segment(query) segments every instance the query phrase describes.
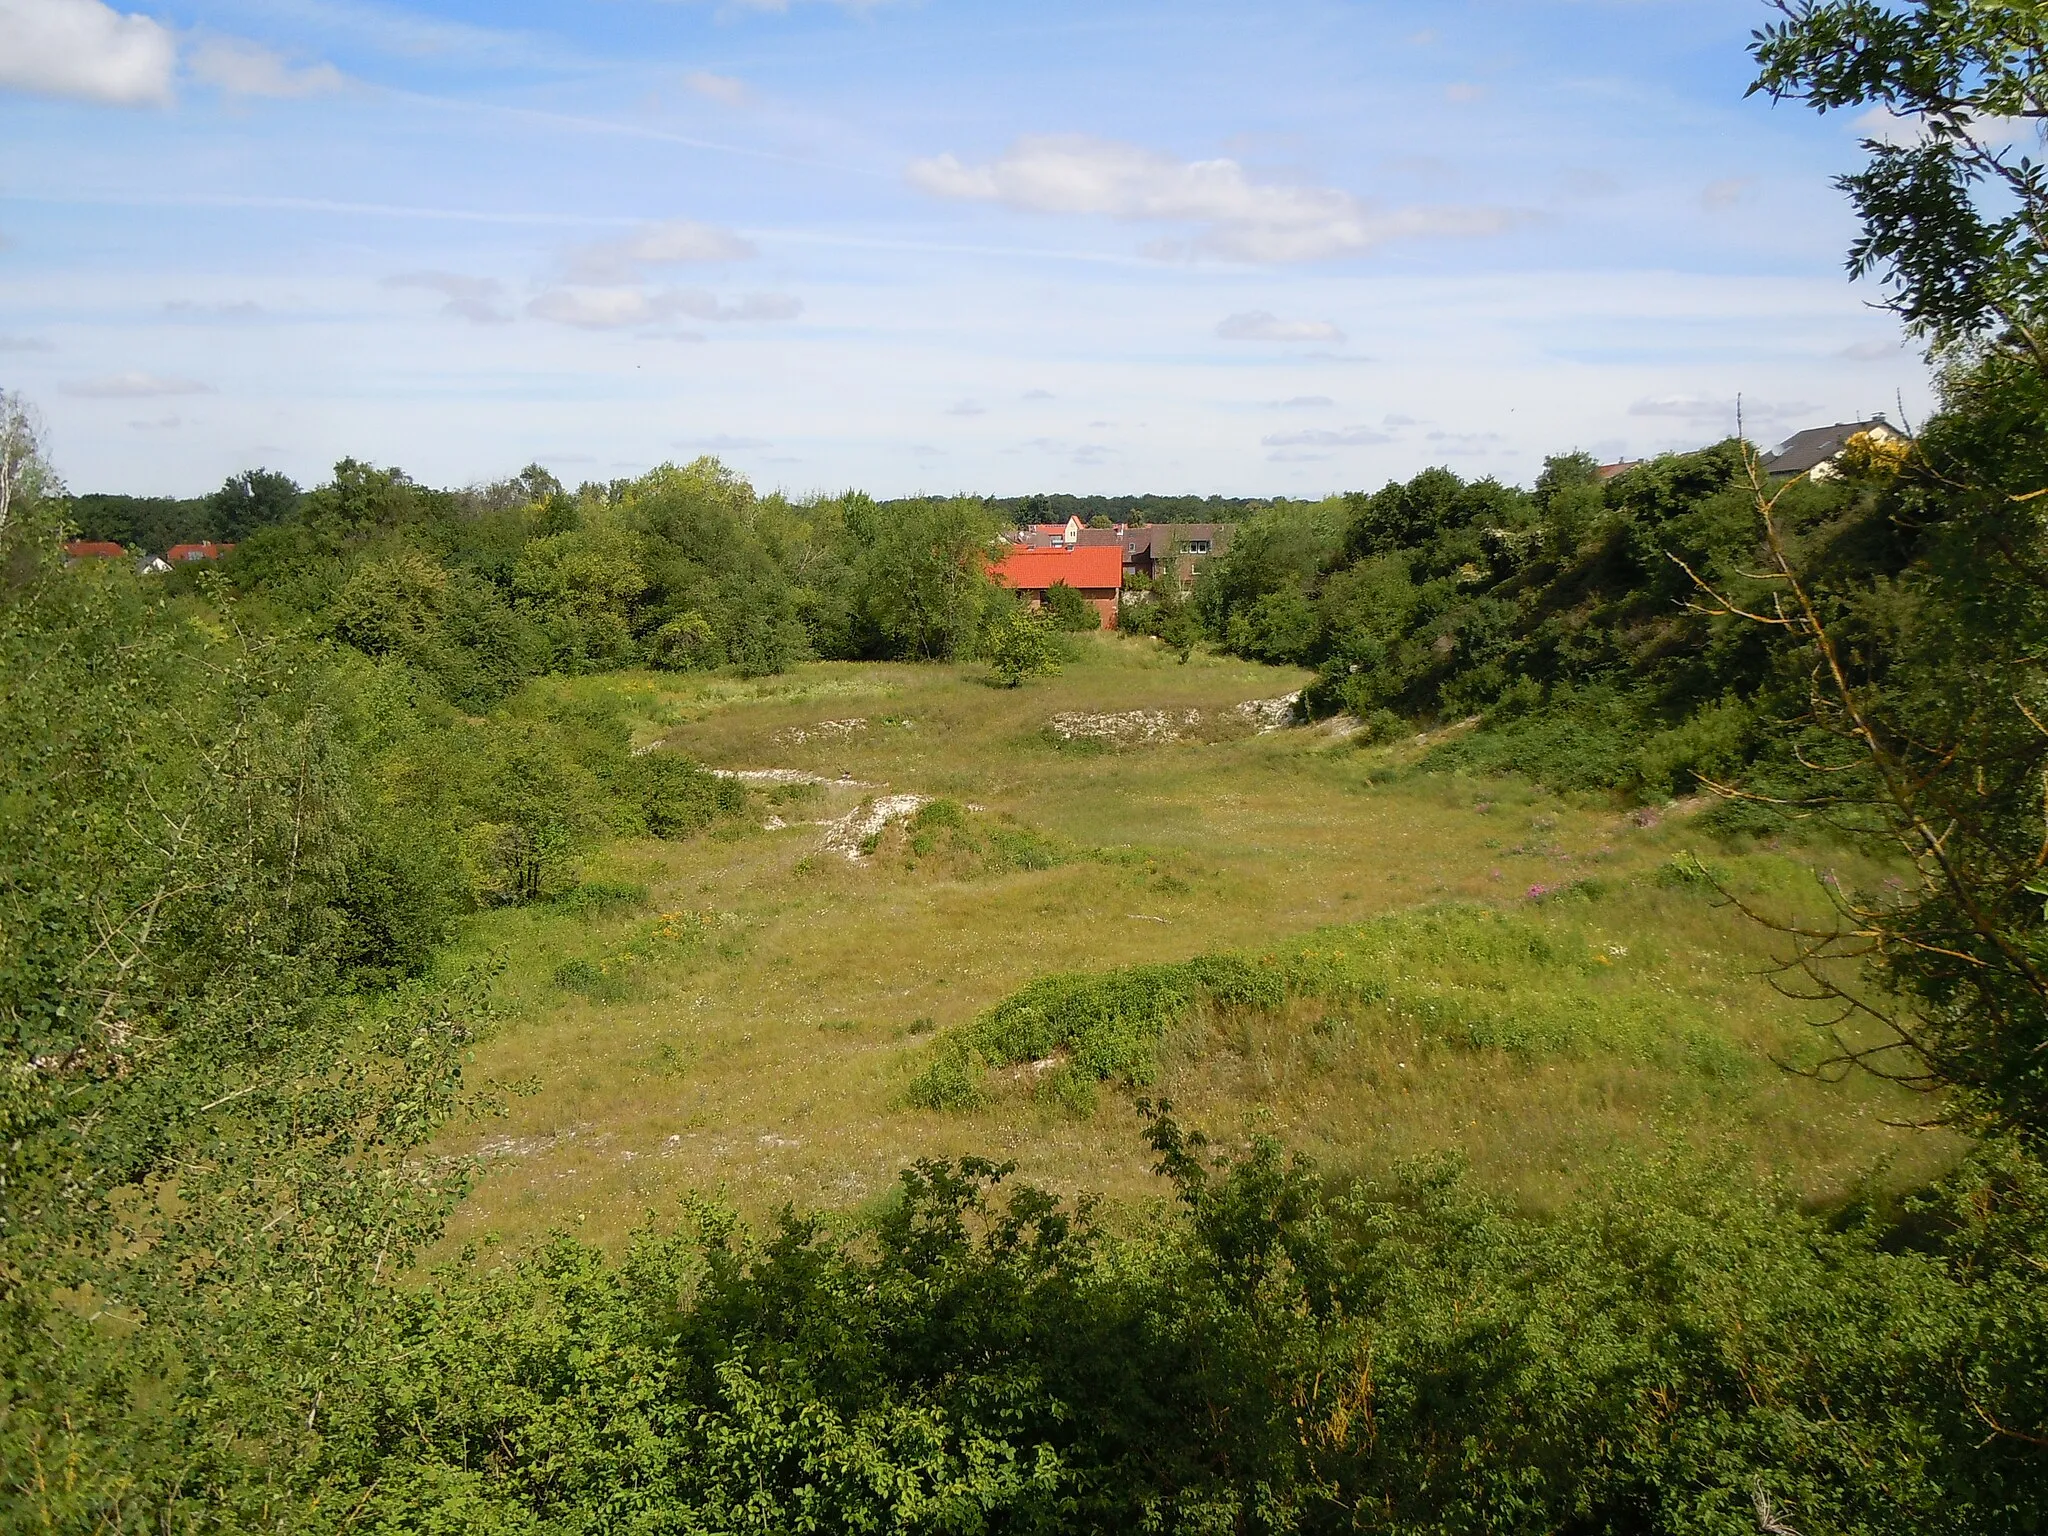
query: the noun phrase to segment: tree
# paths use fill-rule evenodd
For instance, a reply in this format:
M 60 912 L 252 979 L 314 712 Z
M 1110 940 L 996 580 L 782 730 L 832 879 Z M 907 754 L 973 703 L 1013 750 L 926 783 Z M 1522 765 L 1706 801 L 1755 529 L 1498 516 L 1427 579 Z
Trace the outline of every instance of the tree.
M 843 526 L 848 553 L 843 572 L 846 602 L 856 632 L 851 642 L 856 653 L 897 659 L 940 660 L 970 653 L 986 613 L 1002 598 L 986 573 L 997 522 L 982 504 L 965 498 L 896 502 L 884 508 L 863 495 L 851 495 L 844 499 Z
M 24 506 L 61 489 L 43 455 L 41 426 L 33 407 L 17 393 L 0 390 L 0 538 L 4 538 L 11 522 L 15 520 Z
M 2048 270 L 2048 185 L 2041 165 L 2016 145 L 2012 128 L 2048 120 L 2048 36 L 2038 4 L 1995 3 L 1991 0 L 1915 0 L 1902 8 L 1882 7 L 1871 0 L 1772 0 L 1784 19 L 1756 32 L 1752 49 L 1760 71 L 1749 91 L 1806 103 L 1821 112 L 1877 107 L 1895 120 L 1895 132 L 1862 140 L 1870 163 L 1836 183 L 1850 195 L 1864 226 L 1847 259 L 1850 272 L 1859 277 L 1877 273 L 1889 291 L 1887 303 L 1916 332 L 1941 349 L 1998 329 L 2048 367 L 2048 333 L 2043 333 L 2042 274 Z
M 1031 677 L 1056 673 L 1059 669 L 1058 652 L 1052 626 L 1043 614 L 1019 604 L 1010 612 L 995 619 L 986 652 L 993 672 L 1001 687 L 1016 688 Z
M 239 542 L 257 529 L 281 523 L 298 510 L 301 494 L 299 486 L 285 474 L 258 468 L 229 477 L 209 499 L 215 537 L 226 542 Z
M 1837 1003 L 1830 1069 L 1874 1071 L 1946 1094 L 1944 1113 L 1980 1128 L 2010 1128 L 2038 1145 L 2048 1134 L 2048 834 L 2041 791 L 2048 772 L 2048 365 L 2041 323 L 2048 296 L 2048 190 L 2033 159 L 2007 146 L 2010 124 L 2048 119 L 2048 39 L 2040 6 L 1925 0 L 1894 12 L 1860 0 L 1781 4 L 1783 20 L 1756 34 L 1757 90 L 1826 111 L 1876 104 L 1904 121 L 1904 141 L 1866 139 L 1867 169 L 1841 179 L 1863 222 L 1848 265 L 1885 283 L 1891 307 L 1945 359 L 1942 408 L 1907 456 L 1860 465 L 1882 495 L 1862 537 L 1898 547 L 1896 575 L 1859 583 L 1787 525 L 1752 453 L 1746 455 L 1751 493 L 1769 556 L 1762 590 L 1739 596 L 1726 582 L 1701 581 L 1706 608 L 1786 633 L 1805 669 L 1797 758 L 1820 776 L 1783 793 L 1736 789 L 1904 855 L 1914 875 L 1902 891 L 1838 891 L 1834 927 L 1784 929 L 1797 940 L 1785 963 L 1811 995 Z M 1863 986 L 1844 980 L 1842 960 L 1862 961 Z

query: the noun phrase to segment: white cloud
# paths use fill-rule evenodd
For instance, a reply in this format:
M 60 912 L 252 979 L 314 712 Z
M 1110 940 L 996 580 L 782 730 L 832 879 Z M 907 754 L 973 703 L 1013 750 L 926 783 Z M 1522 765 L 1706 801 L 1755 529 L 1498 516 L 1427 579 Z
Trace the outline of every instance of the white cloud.
M 1898 114 L 1884 104 L 1870 108 L 1853 120 L 1852 125 L 1865 139 L 1893 146 L 1917 145 L 1929 136 L 1924 118 L 1917 114 Z M 2048 135 L 2048 128 L 2034 120 L 2026 118 L 1983 116 L 1969 124 L 1969 138 L 1979 145 L 1988 148 L 2002 148 L 2026 142 L 2042 142 Z
M 977 416 L 986 413 L 986 407 L 971 399 L 961 399 L 946 409 L 946 414 L 957 416 Z
M 1469 104 L 1482 99 L 1486 94 L 1486 87 L 1476 84 L 1460 82 L 1445 86 L 1444 95 L 1447 101 L 1456 104 Z
M 186 377 L 156 375 L 140 371 L 129 371 L 64 385 L 64 393 L 81 398 L 118 399 L 195 395 L 214 393 L 213 386 Z
M 558 288 L 539 295 L 527 305 L 527 313 L 537 318 L 587 329 L 608 329 L 652 323 L 674 317 L 674 308 L 658 304 L 656 296 L 634 287 L 587 288 Z
M 792 295 L 759 292 L 745 295 L 736 304 L 722 304 L 708 296 L 692 293 L 683 296 L 684 312 L 700 319 L 719 321 L 763 322 L 794 319 L 802 313 L 803 304 Z
M 1631 416 L 1670 418 L 1732 432 L 1735 428 L 1738 402 L 1733 396 L 1674 395 L 1638 399 L 1629 406 Z M 1805 416 L 1818 408 L 1803 402 L 1765 402 L 1745 398 L 1740 403 L 1741 414 L 1747 422 L 1771 421 Z
M 1216 335 L 1227 340 L 1275 342 L 1318 341 L 1340 343 L 1346 338 L 1340 328 L 1330 321 L 1284 320 L 1267 311 L 1248 311 L 1228 316 L 1214 327 Z
M 1732 177 L 1717 180 L 1707 185 L 1701 193 L 1701 205 L 1710 212 L 1731 207 L 1740 202 L 1754 182 L 1754 177 Z
M 1366 426 L 1361 425 L 1342 429 L 1318 429 L 1265 435 L 1261 440 L 1262 445 L 1271 448 L 1300 447 L 1347 447 L 1379 445 L 1394 441 L 1389 435 Z
M 495 278 L 470 276 L 444 271 L 417 271 L 392 275 L 383 279 L 383 287 L 395 289 L 415 288 L 443 295 L 442 313 L 480 324 L 506 323 L 513 317 L 499 305 L 503 285 Z
M 1000 203 L 1017 209 L 1199 225 L 1202 231 L 1190 242 L 1161 242 L 1150 249 L 1160 256 L 1203 254 L 1251 262 L 1308 261 L 1361 253 L 1393 240 L 1437 236 L 1472 236 L 1498 234 L 1516 221 L 1508 210 L 1478 207 L 1418 207 L 1379 209 L 1340 189 L 1257 182 L 1233 159 L 1182 162 L 1136 145 L 1078 134 L 1021 137 L 999 160 L 971 167 L 949 153 L 913 162 L 907 174 L 914 185 L 936 196 Z
M 537 318 L 587 329 L 614 329 L 664 322 L 680 317 L 719 322 L 777 321 L 793 318 L 802 312 L 801 301 L 789 295 L 755 292 L 729 304 L 702 290 L 679 289 L 653 290 L 630 286 L 571 286 L 546 291 L 527 304 L 527 312 Z
M 1438 430 L 1427 433 L 1427 441 L 1438 446 L 1438 450 L 1453 456 L 1483 456 L 1495 451 L 1495 446 L 1506 442 L 1502 434 L 1490 432 L 1456 433 Z
M 721 434 L 705 437 L 682 440 L 677 446 L 713 453 L 761 449 L 772 446 L 771 440 L 750 437 Z
M 694 70 L 682 77 L 685 87 L 696 94 L 729 106 L 743 105 L 748 97 L 748 89 L 743 81 L 704 70 Z
M 210 319 L 246 319 L 258 317 L 264 313 L 262 306 L 251 300 L 205 303 L 187 300 L 173 300 L 163 303 L 165 313 L 185 317 L 198 317 Z
M 571 283 L 599 285 L 629 283 L 649 267 L 746 259 L 757 254 L 754 245 L 731 232 L 697 222 L 678 220 L 649 225 L 622 240 L 578 247 L 566 254 L 565 273 Z
M 1852 361 L 1876 361 L 1894 359 L 1904 350 L 1904 342 L 1897 340 L 1887 341 L 1874 341 L 1858 343 L 1842 349 L 1834 355 L 1840 358 Z
M 19 353 L 41 353 L 53 351 L 53 345 L 47 339 L 36 336 L 0 334 L 0 353 L 12 352 Z
M 232 95 L 271 98 L 296 98 L 328 93 L 343 88 L 346 78 L 330 64 L 295 67 L 279 55 L 255 43 L 235 38 L 208 38 L 190 51 L 187 62 L 193 76 Z
M 98 0 L 0 0 L 0 87 L 116 105 L 166 105 L 172 100 L 176 51 L 172 33 L 148 16 L 120 13 Z
M 1024 392 L 1020 398 L 1027 401 L 1043 401 L 1057 398 L 1052 391 L 1041 389 L 1032 389 Z

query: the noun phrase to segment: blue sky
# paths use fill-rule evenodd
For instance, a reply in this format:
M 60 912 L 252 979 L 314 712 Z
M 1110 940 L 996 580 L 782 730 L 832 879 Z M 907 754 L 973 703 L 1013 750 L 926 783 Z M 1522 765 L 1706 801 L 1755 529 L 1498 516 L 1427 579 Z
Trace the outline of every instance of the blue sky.
M 1830 178 L 1858 162 L 1856 123 L 1743 98 L 1757 0 L 1479 0 L 1433 4 L 930 0 L 389 5 L 368 0 L 0 0 L 0 383 L 33 399 L 72 488 L 193 493 L 258 464 L 314 481 L 346 453 L 448 485 L 499 477 L 536 458 L 572 484 L 714 452 L 768 489 L 1323 495 L 1439 464 L 1527 483 L 1547 453 L 1580 447 L 1611 458 L 1700 445 L 1733 430 L 1738 394 L 1753 438 L 1927 403 L 1926 367 L 1841 265 L 1854 225 Z

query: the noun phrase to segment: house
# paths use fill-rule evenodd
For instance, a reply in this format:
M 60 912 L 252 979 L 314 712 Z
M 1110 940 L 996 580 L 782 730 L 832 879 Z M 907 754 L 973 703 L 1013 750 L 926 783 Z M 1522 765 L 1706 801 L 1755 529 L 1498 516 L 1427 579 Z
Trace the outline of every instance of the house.
M 1805 430 L 1788 439 L 1775 453 L 1764 458 L 1763 467 L 1768 474 L 1782 478 L 1802 476 L 1815 480 L 1832 479 L 1838 472 L 1835 462 L 1852 437 L 1865 433 L 1875 443 L 1903 442 L 1903 437 L 1881 414 L 1868 420 Z
M 235 547 L 232 543 L 221 544 L 208 541 L 175 545 L 164 554 L 164 559 L 171 568 L 188 562 L 217 560 Z
M 1639 466 L 1644 460 L 1629 460 L 1624 458 L 1613 463 L 1598 465 L 1594 471 L 1596 482 L 1603 484 Z
M 75 539 L 65 543 L 66 564 L 72 566 L 85 559 L 123 559 L 127 552 L 120 544 L 111 541 Z
M 1063 546 L 1070 549 L 1075 547 L 1084 528 L 1078 517 L 1071 517 L 1063 524 L 1035 524 L 1027 531 L 1029 547 Z
M 1123 552 L 1115 545 L 1094 545 L 1074 548 L 1011 548 L 992 566 L 990 574 L 998 584 L 1011 589 L 1034 608 L 1042 607 L 1049 587 L 1062 581 L 1092 603 L 1101 615 L 1104 629 L 1115 627 L 1117 604 L 1123 585 Z
M 1191 585 L 1200 566 L 1211 556 L 1227 553 L 1234 529 L 1228 524 L 1158 524 L 1128 528 L 1121 540 L 1127 574 L 1139 574 L 1154 582 L 1167 572 L 1173 572 L 1182 588 Z
M 137 561 L 136 569 L 137 575 L 156 575 L 169 574 L 172 568 L 161 557 L 147 554 Z

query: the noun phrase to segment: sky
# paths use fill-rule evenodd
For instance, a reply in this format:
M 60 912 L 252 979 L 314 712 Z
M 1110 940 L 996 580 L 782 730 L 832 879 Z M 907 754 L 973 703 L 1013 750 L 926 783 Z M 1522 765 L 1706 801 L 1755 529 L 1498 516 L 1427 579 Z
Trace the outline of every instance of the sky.
M 1435 466 L 1527 484 L 1548 454 L 1583 449 L 1607 461 L 1705 445 L 1737 427 L 1767 447 L 1801 428 L 1927 408 L 1926 364 L 1842 264 L 1856 226 L 1832 178 L 1860 164 L 1858 122 L 1744 96 L 1761 0 L 1171 0 L 708 0 L 382 4 L 382 0 L 0 0 L 0 381 L 41 411 L 54 464 L 73 490 L 192 495 L 259 465 L 317 483 L 343 455 L 401 467 L 430 485 L 487 482 L 537 460 L 572 485 L 714 454 L 766 490 L 1323 496 Z

